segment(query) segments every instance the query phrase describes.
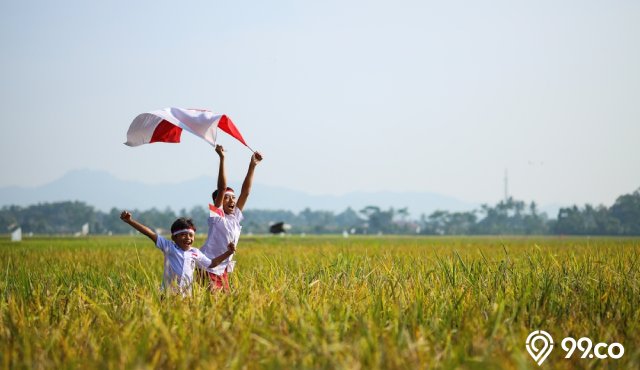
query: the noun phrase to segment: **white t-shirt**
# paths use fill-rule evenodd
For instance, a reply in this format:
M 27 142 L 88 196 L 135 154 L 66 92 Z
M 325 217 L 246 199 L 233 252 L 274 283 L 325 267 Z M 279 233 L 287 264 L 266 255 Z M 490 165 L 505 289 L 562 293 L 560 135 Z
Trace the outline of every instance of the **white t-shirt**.
M 208 267 L 211 263 L 211 259 L 207 258 L 199 249 L 194 248 L 184 251 L 174 242 L 159 235 L 157 237 L 156 247 L 162 251 L 164 256 L 163 290 L 169 287 L 173 287 L 177 288 L 178 292 L 183 294 L 190 293 L 193 276 L 196 264 L 203 268 Z
M 223 210 L 209 204 L 210 212 L 210 216 L 208 220 L 208 236 L 201 250 L 208 258 L 212 259 L 226 252 L 228 248 L 228 244 L 233 242 L 237 248 L 242 226 L 239 224 L 243 219 L 242 211 L 236 207 L 232 214 L 225 214 Z M 233 259 L 234 255 L 231 255 L 221 263 L 213 268 L 206 270 L 217 275 L 222 275 L 225 270 L 232 273 L 235 263 Z

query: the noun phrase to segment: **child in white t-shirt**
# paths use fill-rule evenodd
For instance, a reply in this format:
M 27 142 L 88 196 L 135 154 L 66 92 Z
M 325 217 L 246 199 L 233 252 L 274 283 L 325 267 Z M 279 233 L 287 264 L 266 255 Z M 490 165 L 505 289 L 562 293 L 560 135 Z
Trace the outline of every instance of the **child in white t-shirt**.
M 229 243 L 226 250 L 218 256 L 212 259 L 204 255 L 199 249 L 192 247 L 195 237 L 195 233 L 196 229 L 191 219 L 183 218 L 178 219 L 171 225 L 171 240 L 166 239 L 156 233 L 148 227 L 133 219 L 130 212 L 124 210 L 120 216 L 123 221 L 151 239 L 155 243 L 156 247 L 162 251 L 164 256 L 163 290 L 171 289 L 171 291 L 185 295 L 190 293 L 196 264 L 203 268 L 213 268 L 233 254 L 235 250 L 235 243 Z
M 220 159 L 217 188 L 212 195 L 214 203 L 209 205 L 210 215 L 208 222 L 209 229 L 207 239 L 201 249 L 204 254 L 209 257 L 220 255 L 228 244 L 237 245 L 241 231 L 240 223 L 243 219 L 242 211 L 246 203 L 251 189 L 255 167 L 264 158 L 258 151 L 252 155 L 247 174 L 243 183 L 240 195 L 237 200 L 233 189 L 227 186 L 224 165 L 224 148 L 218 144 L 215 149 Z M 228 273 L 233 271 L 235 264 L 232 254 L 215 267 L 206 269 L 203 273 L 208 278 L 210 290 L 215 291 L 220 289 L 229 290 Z

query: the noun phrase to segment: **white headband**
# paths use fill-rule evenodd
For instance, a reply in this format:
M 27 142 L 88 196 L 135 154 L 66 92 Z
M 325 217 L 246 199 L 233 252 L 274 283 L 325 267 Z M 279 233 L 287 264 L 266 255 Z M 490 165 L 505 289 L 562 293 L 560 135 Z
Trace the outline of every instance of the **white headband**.
M 233 191 L 229 190 L 228 190 L 226 191 L 225 191 L 224 195 L 231 194 L 229 195 L 235 196 L 235 193 Z
M 178 230 L 172 233 L 172 236 L 175 236 L 182 233 L 190 233 L 195 234 L 195 231 L 192 229 L 180 229 L 182 230 Z

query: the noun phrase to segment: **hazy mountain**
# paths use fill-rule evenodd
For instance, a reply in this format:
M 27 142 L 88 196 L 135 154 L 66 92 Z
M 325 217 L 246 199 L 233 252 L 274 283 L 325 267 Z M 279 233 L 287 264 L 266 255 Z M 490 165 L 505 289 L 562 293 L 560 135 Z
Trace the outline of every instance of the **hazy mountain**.
M 212 177 L 203 177 L 177 184 L 167 184 L 151 185 L 138 182 L 120 180 L 105 172 L 89 170 L 76 170 L 68 173 L 61 178 L 50 183 L 36 187 L 8 187 L 0 188 L 0 205 L 18 205 L 25 206 L 38 203 L 74 200 L 83 201 L 105 212 L 113 207 L 120 209 L 149 209 L 153 207 L 160 209 L 169 207 L 177 211 L 183 208 L 189 209 L 197 205 L 205 206 L 210 200 L 210 195 L 216 183 L 216 179 Z M 313 210 L 325 210 L 340 212 L 350 207 L 357 211 L 370 204 L 385 209 L 390 207 L 399 208 L 408 207 L 411 217 L 416 218 L 422 213 L 429 214 L 437 209 L 452 211 L 466 211 L 478 208 L 478 204 L 465 202 L 454 198 L 432 193 L 405 192 L 353 192 L 338 196 L 328 195 L 311 195 L 299 191 L 254 183 L 251 196 L 246 208 L 259 209 L 283 209 L 297 212 L 307 207 Z M 240 183 L 229 185 L 239 187 Z

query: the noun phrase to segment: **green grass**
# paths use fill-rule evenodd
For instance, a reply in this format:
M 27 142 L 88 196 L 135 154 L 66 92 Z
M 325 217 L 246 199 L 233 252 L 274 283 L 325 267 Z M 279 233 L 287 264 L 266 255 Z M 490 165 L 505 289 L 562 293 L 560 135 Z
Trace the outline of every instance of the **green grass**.
M 143 237 L 25 239 L 22 243 L 0 242 L 0 362 L 3 368 L 232 368 L 339 368 L 352 369 L 399 368 L 538 369 L 525 350 L 525 339 L 532 330 L 540 329 L 551 333 L 557 346 L 541 367 L 557 369 L 591 368 L 640 369 L 640 240 L 603 238 L 513 238 L 305 237 L 243 237 L 238 247 L 236 271 L 231 275 L 232 292 L 212 295 L 197 286 L 189 299 L 160 298 L 159 289 L 162 273 L 162 253 Z M 559 344 L 565 336 L 590 337 L 594 342 L 623 343 L 626 352 L 621 359 L 581 359 L 579 350 L 568 360 Z

